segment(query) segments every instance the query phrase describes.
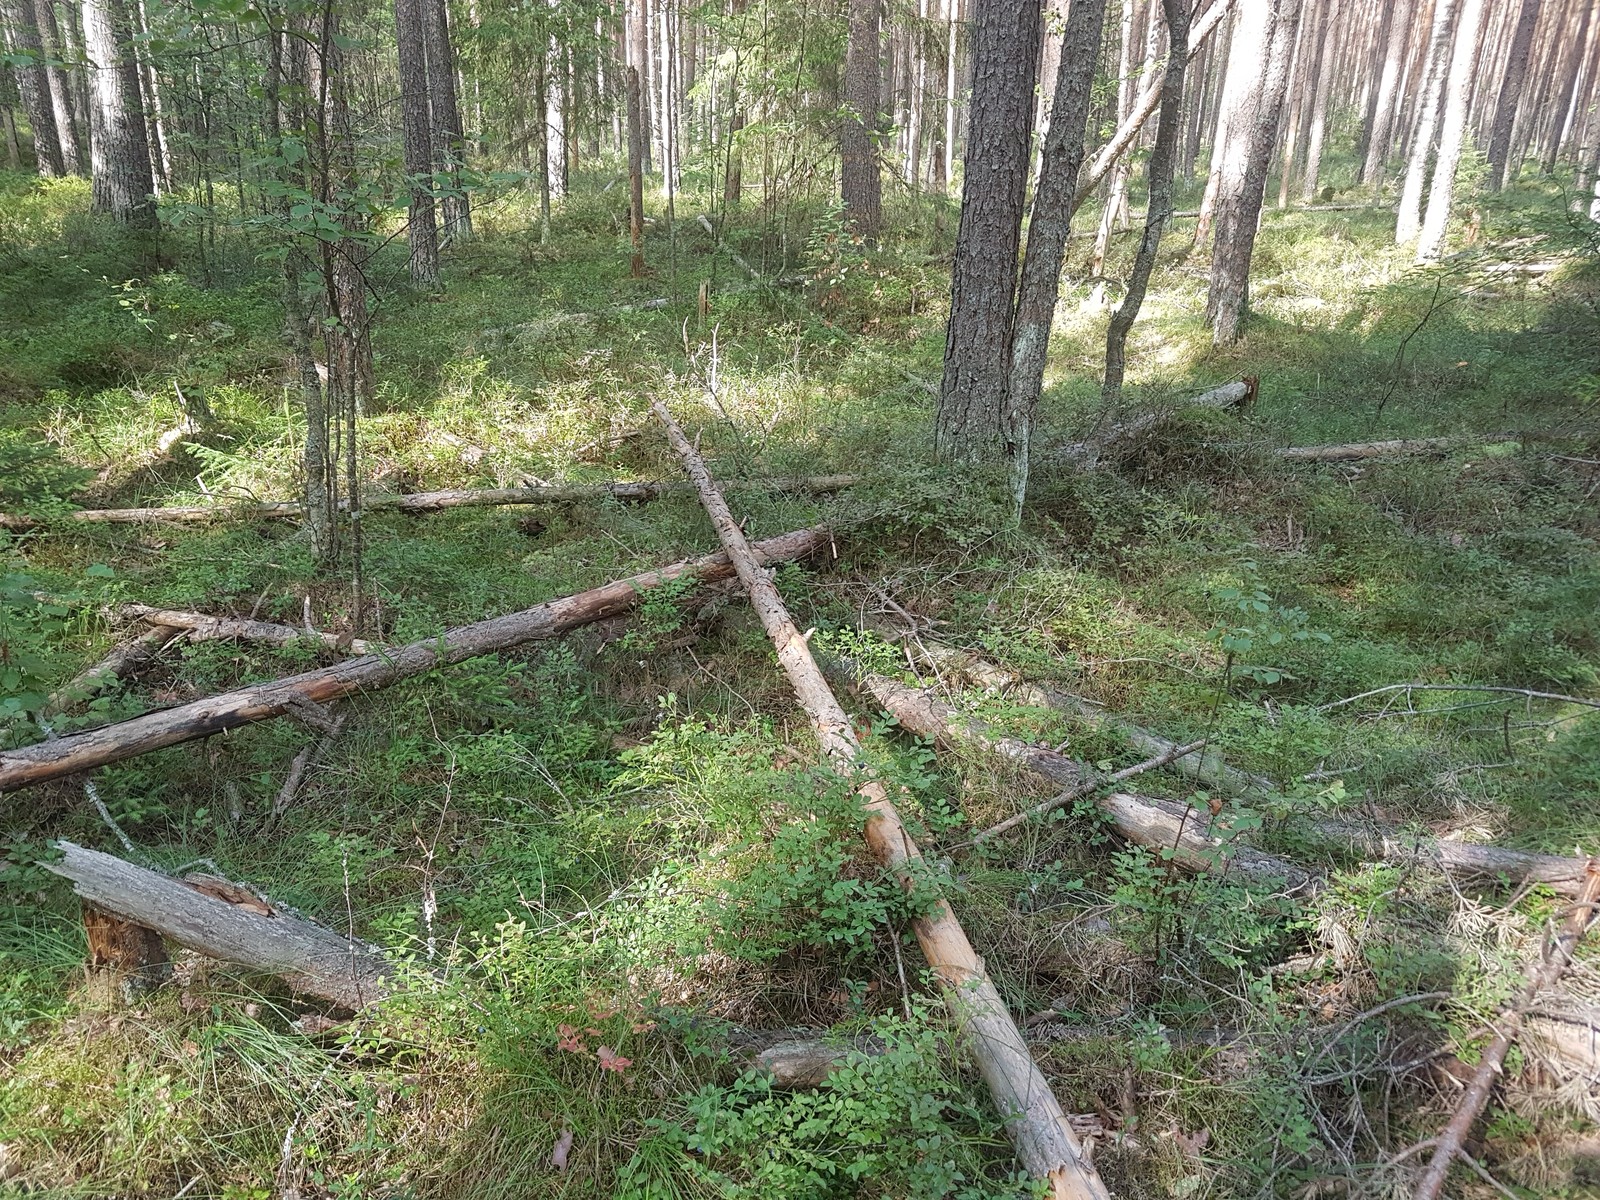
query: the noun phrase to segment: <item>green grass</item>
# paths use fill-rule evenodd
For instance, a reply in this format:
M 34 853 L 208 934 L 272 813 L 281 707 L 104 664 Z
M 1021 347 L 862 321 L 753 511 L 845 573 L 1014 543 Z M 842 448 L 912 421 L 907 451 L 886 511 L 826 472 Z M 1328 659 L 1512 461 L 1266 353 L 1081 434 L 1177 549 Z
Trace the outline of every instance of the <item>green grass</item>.
M 839 519 L 841 559 L 779 573 L 799 620 L 898 670 L 898 651 L 853 639 L 858 617 L 894 603 L 937 622 L 938 636 L 1102 701 L 1176 737 L 1210 734 L 1236 764 L 1281 782 L 1287 811 L 1371 813 L 1410 827 L 1564 853 L 1595 846 L 1600 726 L 1592 710 L 1447 692 L 1319 710 L 1339 698 L 1405 679 L 1503 684 L 1593 696 L 1600 688 L 1593 301 L 1600 274 L 1548 186 L 1483 200 L 1484 241 L 1444 271 L 1418 271 L 1391 245 L 1383 213 L 1267 213 L 1252 283 L 1256 314 L 1244 343 L 1219 354 L 1200 323 L 1205 274 L 1176 226 L 1130 349 L 1129 405 L 1159 404 L 1244 373 L 1262 379 L 1250 414 L 1185 414 L 1104 473 L 1039 472 L 1023 530 L 1005 533 L 996 496 L 928 462 L 954 209 L 938 200 L 895 207 L 881 250 L 839 249 L 820 210 L 790 213 L 787 269 L 811 273 L 803 290 L 751 285 L 689 220 L 651 226 L 651 278 L 633 281 L 609 199 L 579 187 L 542 246 L 523 196 L 484 206 L 478 240 L 450 254 L 443 298 L 384 291 L 375 332 L 380 396 L 362 421 L 363 472 L 373 490 L 674 476 L 678 469 L 647 415 L 654 397 L 671 402 L 724 477 L 854 470 L 871 482 L 833 500 L 735 492 L 753 536 Z M 349 719 L 280 823 L 264 819 L 308 730 L 280 721 L 98 771 L 107 808 L 154 864 L 198 859 L 412 962 L 416 983 L 397 1000 L 331 1033 L 307 1034 L 276 982 L 186 960 L 180 980 L 123 1009 L 83 975 L 73 901 L 31 862 L 52 836 L 116 848 L 71 781 L 9 801 L 0 856 L 0 1138 L 15 1178 L 49 1195 L 408 1196 L 1017 1195 L 1011 1158 L 979 1082 L 954 1049 L 905 926 L 913 908 L 860 850 L 853 802 L 811 772 L 812 742 L 749 611 L 688 594 L 620 628 L 454 669 L 348 702 Z M 1126 851 L 1085 805 L 935 871 L 1018 1014 L 1053 1008 L 1067 1033 L 1036 1051 L 1068 1111 L 1127 1117 L 1132 1147 L 1101 1146 L 1100 1167 L 1119 1196 L 1293 1195 L 1434 1131 L 1449 1100 L 1409 1075 L 1388 1102 L 1371 1058 L 1382 1038 L 1459 1036 L 1467 1048 L 1555 907 L 1548 895 L 1461 897 L 1437 880 L 1298 844 L 1267 813 L 1266 845 L 1332 870 L 1337 884 L 1313 901 L 1231 881 L 1174 879 L 1154 856 Z M 17 489 L 33 502 L 182 504 L 210 494 L 292 497 L 303 425 L 288 403 L 273 280 L 226 231 L 208 279 L 174 242 L 156 271 L 85 211 L 82 186 L 0 178 L 2 451 L 50 449 Z M 117 637 L 98 607 L 118 598 L 293 622 L 347 625 L 347 584 L 319 577 L 293 525 L 61 526 L 7 541 L 3 644 L 42 689 L 70 678 Z M 715 545 L 699 506 L 686 496 L 653 503 L 375 515 L 366 522 L 365 573 L 396 641 L 537 603 Z M 887 729 L 868 740 L 931 852 L 1015 811 L 1037 787 L 972 756 L 936 757 Z M 815 1094 L 782 1097 L 741 1076 L 717 1024 L 875 1028 L 895 1049 Z M 182 648 L 82 720 L 111 718 L 307 667 L 308 654 L 206 642 Z M 1075 244 L 1047 375 L 1045 438 L 1068 438 L 1095 422 L 1106 312 L 1088 306 Z M 1509 429 L 1530 435 L 1520 449 L 1348 466 L 1285 466 L 1276 445 Z M 1557 1161 L 1575 1110 L 1522 1093 L 1485 1148 L 1505 1179 L 1575 1196 L 1573 1177 L 1519 1175 L 1528 1138 Z M 1050 713 L 967 695 L 990 722 L 1115 766 L 1137 759 L 1117 738 Z M 207 445 L 162 465 L 153 443 L 180 415 L 175 389 L 204 391 L 220 423 Z M 1584 252 L 1554 275 L 1529 279 L 1487 270 L 1532 234 Z M 780 232 L 753 210 L 729 222 L 742 252 L 777 269 Z M 1345 1020 L 1391 997 L 1444 988 L 1451 1003 L 1398 1009 L 1330 1041 Z M 81 598 L 56 617 L 33 611 L 34 587 Z M 1138 786 L 1184 800 L 1182 781 L 1151 773 Z M 1250 1040 L 1218 1049 L 1197 1036 L 1221 1026 Z M 564 1172 L 550 1162 L 564 1129 L 574 1135 Z M 13 745 L 38 735 L 14 719 L 0 733 Z M 694 305 L 700 280 L 714 279 L 708 319 Z M 393 246 L 379 276 L 404 273 Z

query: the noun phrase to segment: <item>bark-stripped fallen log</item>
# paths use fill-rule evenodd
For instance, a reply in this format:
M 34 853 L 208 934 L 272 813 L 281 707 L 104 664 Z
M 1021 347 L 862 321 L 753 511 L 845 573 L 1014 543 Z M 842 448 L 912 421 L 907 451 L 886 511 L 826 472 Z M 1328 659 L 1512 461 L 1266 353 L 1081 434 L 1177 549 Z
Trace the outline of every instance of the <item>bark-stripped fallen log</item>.
M 1478 446 L 1487 447 L 1520 443 L 1522 439 L 1512 434 L 1492 434 L 1488 435 L 1455 435 L 1435 437 L 1281 448 L 1274 452 L 1279 459 L 1290 462 L 1339 462 L 1442 454 L 1462 446 Z
M 949 905 L 941 900 L 930 913 L 912 919 L 913 932 L 991 1092 L 1025 1170 L 1048 1183 L 1056 1200 L 1109 1200 L 1109 1193 L 1072 1130 L 1065 1113 L 1034 1060 L 1023 1037 Z M 651 406 L 696 486 L 703 504 L 746 589 L 800 703 L 810 717 L 823 750 L 842 776 L 861 778 L 861 749 L 851 724 L 811 655 L 807 639 L 795 626 L 769 572 L 763 570 L 701 458 L 659 400 Z M 884 784 L 868 778 L 857 789 L 867 811 L 866 840 L 880 862 L 910 891 L 918 887 L 915 868 L 920 852 L 905 829 Z
M 726 578 L 735 572 L 723 552 L 667 566 L 517 612 L 449 630 L 440 635 L 301 674 L 251 686 L 18 749 L 0 752 L 0 793 L 126 759 L 244 725 L 288 714 L 325 717 L 321 706 L 352 693 L 384 687 L 435 668 L 560 635 L 578 627 L 632 610 L 645 591 L 685 577 L 703 582 Z M 823 526 L 758 542 L 753 550 L 766 563 L 804 557 L 831 543 L 831 534 Z
M 1576 892 L 1586 877 L 1588 859 L 1547 855 L 1490 845 L 1473 844 L 1332 819 L 1296 821 L 1295 832 L 1373 861 L 1429 865 L 1456 879 L 1503 880 L 1513 884 L 1539 883 L 1563 895 Z M 1064 788 L 1077 788 L 1084 780 L 1082 768 L 1063 755 L 1010 738 L 994 736 L 979 723 L 967 720 L 929 692 L 865 674 L 860 682 L 906 729 L 953 744 L 971 743 L 1035 772 Z M 1157 848 L 1173 840 L 1161 828 L 1178 829 L 1174 815 L 1184 809 L 1146 796 L 1113 797 L 1097 801 L 1128 840 Z M 1306 872 L 1272 856 L 1234 845 L 1228 847 L 1229 854 L 1259 856 L 1234 859 L 1233 871 L 1270 877 L 1305 879 Z M 1194 843 L 1192 861 L 1201 870 L 1215 860 L 1219 843 Z M 1153 811 L 1146 813 L 1139 806 L 1148 805 Z
M 902 641 L 914 658 L 939 675 L 948 673 L 964 677 L 978 686 L 1027 706 L 1057 709 L 1094 728 L 1113 731 L 1136 750 L 1152 758 L 1172 752 L 1180 743 L 1107 711 L 1102 705 L 1085 697 L 1029 683 L 1018 674 L 967 651 L 956 650 L 931 639 L 909 636 L 882 626 L 875 631 L 888 638 Z M 1214 788 L 1242 792 L 1269 793 L 1277 790 L 1270 779 L 1229 766 L 1213 751 L 1176 758 L 1169 764 L 1170 769 Z
M 1260 881 L 1283 881 L 1296 888 L 1306 884 L 1309 873 L 1287 861 L 1221 837 L 1211 830 L 1209 812 L 1161 799 L 1120 792 L 1098 794 L 1093 801 L 1124 839 L 1159 853 L 1170 853 L 1171 861 L 1184 870 L 1205 873 L 1224 873 Z M 835 659 L 842 675 L 894 717 L 902 728 L 931 739 L 944 748 L 967 746 L 980 749 L 1043 777 L 1055 785 L 1075 791 L 1090 782 L 1085 768 L 1062 754 L 992 732 L 978 721 L 967 719 L 924 689 L 913 688 Z
M 73 882 L 75 892 L 93 906 L 204 955 L 282 977 L 295 990 L 356 1010 L 383 997 L 390 968 L 377 950 L 267 904 L 230 902 L 210 881 L 187 882 L 69 842 L 59 842 L 60 859 L 41 863 L 46 869 Z
M 1194 408 L 1214 408 L 1224 410 L 1246 407 L 1256 398 L 1259 383 L 1253 376 L 1243 380 L 1223 385 L 1177 403 L 1170 408 L 1151 411 L 1124 421 L 1082 440 L 1055 447 L 1044 455 L 1045 465 L 1070 467 L 1084 471 L 1098 470 L 1104 460 L 1127 447 L 1140 437 L 1170 420 L 1179 411 Z
M 255 620 L 212 616 L 207 614 L 159 608 L 137 603 L 124 603 L 115 610 L 118 615 L 174 631 L 186 631 L 192 641 L 235 640 L 281 646 L 288 646 L 304 641 L 314 642 L 337 652 L 361 655 L 381 652 L 384 644 L 335 633 Z
M 1525 985 L 1495 1023 L 1495 1035 L 1483 1052 L 1476 1069 L 1446 1127 L 1435 1140 L 1434 1153 L 1413 1194 L 1413 1200 L 1438 1200 L 1451 1166 L 1463 1150 L 1465 1139 L 1487 1104 L 1495 1084 L 1502 1074 L 1505 1057 L 1518 1035 L 1528 1010 L 1539 992 L 1556 984 L 1568 967 L 1574 952 L 1596 915 L 1596 903 L 1600 898 L 1600 862 L 1590 861 L 1577 903 L 1570 910 L 1559 934 L 1542 947 L 1540 958 L 1527 966 Z
M 400 495 L 362 497 L 362 512 L 426 512 L 461 507 L 487 507 L 585 502 L 608 498 L 627 503 L 642 503 L 670 494 L 688 494 L 693 490 L 679 480 L 588 484 L 561 484 L 489 489 L 455 489 Z M 304 505 L 292 500 L 232 505 L 225 503 L 197 506 L 76 510 L 55 518 L 21 514 L 0 514 L 0 528 L 23 530 L 44 526 L 57 520 L 85 523 L 141 524 L 299 518 L 304 515 Z M 749 481 L 732 486 L 825 495 L 847 489 L 860 481 L 857 475 L 838 474 L 797 478 Z M 341 511 L 349 504 L 341 501 Z

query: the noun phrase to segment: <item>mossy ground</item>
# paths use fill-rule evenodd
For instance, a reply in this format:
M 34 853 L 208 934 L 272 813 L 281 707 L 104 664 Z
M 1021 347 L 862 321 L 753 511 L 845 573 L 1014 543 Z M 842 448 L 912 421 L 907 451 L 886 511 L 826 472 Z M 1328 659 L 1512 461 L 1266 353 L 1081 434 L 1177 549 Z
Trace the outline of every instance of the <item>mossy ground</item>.
M 838 520 L 838 561 L 783 568 L 780 583 L 802 622 L 893 670 L 896 653 L 851 631 L 888 601 L 1034 678 L 1059 682 L 1178 737 L 1210 733 L 1237 765 L 1273 776 L 1296 808 L 1371 813 L 1403 825 L 1568 854 L 1600 835 L 1600 722 L 1589 709 L 1442 692 L 1320 710 L 1337 699 L 1401 680 L 1469 681 L 1593 695 L 1600 684 L 1600 570 L 1594 406 L 1600 372 L 1599 272 L 1553 186 L 1529 185 L 1485 206 L 1479 245 L 1442 269 L 1411 269 L 1381 212 L 1266 214 L 1245 342 L 1217 354 L 1200 319 L 1205 277 L 1177 225 L 1130 352 L 1129 405 L 1160 404 L 1245 373 L 1262 381 L 1249 414 L 1183 416 L 1109 470 L 1079 477 L 1041 469 L 1023 529 L 1007 533 L 986 489 L 929 464 L 954 208 L 925 200 L 892 213 L 883 247 L 867 255 L 830 237 L 827 214 L 737 215 L 729 233 L 754 262 L 807 273 L 802 290 L 749 283 L 689 219 L 651 227 L 651 278 L 631 281 L 615 195 L 579 186 L 542 244 L 523 196 L 482 205 L 479 239 L 450 253 L 443 297 L 385 288 L 375 333 L 381 394 L 361 426 L 363 469 L 374 490 L 674 476 L 677 467 L 646 413 L 653 396 L 672 403 L 725 478 L 854 471 L 870 482 L 836 499 L 735 492 L 753 536 Z M 1003 1138 L 931 1009 L 902 899 L 861 855 L 850 800 L 810 771 L 810 737 L 747 609 L 690 595 L 531 653 L 475 662 L 361 699 L 281 821 L 266 820 L 289 761 L 313 733 L 279 721 L 98 771 L 107 808 L 154 865 L 205 860 L 304 912 L 389 946 L 415 976 L 402 998 L 331 1032 L 304 1032 L 297 1004 L 272 981 L 203 963 L 129 1008 L 85 979 L 73 902 L 31 862 L 49 837 L 116 847 L 74 780 L 6 798 L 8 910 L 0 927 L 0 1185 L 59 1195 L 388 1196 L 1002 1195 L 1017 1192 Z M 1134 1148 L 1101 1147 L 1100 1165 L 1119 1196 L 1308 1195 L 1437 1128 L 1451 1095 L 1376 1065 L 1472 1032 L 1504 994 L 1557 902 L 1543 893 L 1458 892 L 1426 872 L 1360 864 L 1264 831 L 1274 848 L 1335 871 L 1315 902 L 1233 882 L 1182 879 L 1116 843 L 1086 807 L 979 851 L 942 852 L 1035 796 L 1034 786 L 975 759 L 944 760 L 884 729 L 870 739 L 970 932 L 1018 1013 L 1057 1012 L 1038 1054 L 1066 1106 L 1132 1132 Z M 6 177 L 0 229 L 4 436 L 51 441 L 78 504 L 191 503 L 208 494 L 291 497 L 303 425 L 288 402 L 274 281 L 241 235 L 225 233 L 201 267 L 185 235 L 171 235 L 158 263 L 87 216 L 84 186 Z M 692 497 L 635 507 L 601 504 L 369 516 L 364 567 L 388 638 L 415 639 L 712 548 L 715 539 Z M 48 619 L 13 605 L 1 634 L 45 683 L 65 681 L 115 640 L 99 608 L 117 597 L 213 612 L 343 627 L 348 591 L 316 573 L 292 525 L 62 526 L 9 541 L 7 571 L 84 602 Z M 897 1049 L 811 1098 L 775 1098 L 734 1077 L 706 1020 L 879 1029 Z M 1541 1196 L 1583 1195 L 1584 1103 L 1518 1092 L 1478 1147 L 1507 1182 Z M 305 667 L 308 654 L 208 642 L 186 648 L 81 719 L 97 721 Z M 1052 348 L 1042 442 L 1096 423 L 1105 313 L 1068 286 Z M 1287 466 L 1274 445 L 1504 430 L 1530 434 L 1520 447 L 1345 466 Z M 1121 766 L 1139 757 L 1111 736 L 999 700 L 971 697 L 990 720 Z M 155 440 L 181 413 L 175 388 L 207 394 L 219 431 L 175 462 L 155 462 Z M 1380 1001 L 1439 990 L 1455 993 L 1349 1025 Z M 1574 255 L 1551 275 L 1505 269 L 1560 250 Z M 1184 798 L 1181 782 L 1150 773 L 1139 786 Z M 1218 1050 L 1201 1035 L 1221 1028 L 1249 1038 Z M 392 247 L 376 276 L 404 272 Z

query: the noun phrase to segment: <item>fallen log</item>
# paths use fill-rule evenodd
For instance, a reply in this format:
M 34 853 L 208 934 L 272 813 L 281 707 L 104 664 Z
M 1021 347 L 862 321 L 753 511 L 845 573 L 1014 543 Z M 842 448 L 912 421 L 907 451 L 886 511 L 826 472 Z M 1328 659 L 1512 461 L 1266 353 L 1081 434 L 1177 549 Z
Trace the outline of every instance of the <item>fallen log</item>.
M 78 707 L 149 663 L 172 641 L 181 636 L 183 630 L 154 621 L 151 628 L 136 636 L 115 645 L 100 662 L 88 668 L 50 694 L 46 699 L 40 715 L 47 719 Z
M 207 614 L 159 608 L 137 603 L 125 603 L 116 608 L 116 613 L 123 617 L 146 622 L 158 628 L 187 632 L 192 641 L 235 640 L 287 646 L 303 641 L 311 641 L 338 652 L 363 655 L 381 652 L 383 644 L 341 634 L 255 620 L 211 616 Z
M 59 842 L 60 858 L 40 865 L 73 883 L 75 892 L 95 908 L 207 956 L 282 977 L 294 990 L 357 1010 L 383 997 L 392 970 L 376 949 L 268 905 L 229 895 L 228 889 L 205 877 L 187 882 L 69 842 Z
M 1246 407 L 1254 401 L 1258 390 L 1258 380 L 1252 376 L 1239 381 L 1223 385 L 1182 401 L 1170 408 L 1148 412 L 1122 422 L 1082 440 L 1059 446 L 1045 454 L 1045 462 L 1049 465 L 1070 467 L 1085 471 L 1097 470 L 1107 456 L 1126 447 L 1136 439 L 1168 421 L 1180 410 L 1195 408 L 1214 408 L 1223 410 Z
M 1062 1108 L 1032 1056 L 1023 1037 L 948 903 L 940 900 L 930 913 L 912 919 L 915 936 L 1000 1112 L 1025 1170 L 1048 1184 L 1056 1200 L 1109 1200 L 1109 1193 L 1073 1131 Z M 747 592 L 801 705 L 811 719 L 822 748 L 841 775 L 861 779 L 861 748 L 852 726 L 812 656 L 806 638 L 795 625 L 770 574 L 758 565 L 758 560 L 699 455 L 658 400 L 651 405 L 698 491 L 703 505 Z M 922 855 L 903 826 L 884 783 L 865 778 L 857 789 L 867 811 L 866 840 L 877 858 L 910 891 L 918 887 L 915 866 Z
M 1590 860 L 1577 901 L 1569 911 L 1560 933 L 1553 939 L 1546 939 L 1539 959 L 1527 966 L 1525 985 L 1496 1021 L 1494 1037 L 1483 1051 L 1478 1064 L 1449 1122 L 1434 1142 L 1434 1153 L 1413 1194 L 1413 1200 L 1438 1200 L 1451 1165 L 1464 1153 L 1463 1142 L 1486 1106 L 1497 1080 L 1503 1074 L 1503 1063 L 1537 994 L 1559 982 L 1593 919 L 1600 896 L 1600 862 Z
M 685 577 L 703 582 L 726 578 L 735 572 L 724 552 L 660 568 L 514 613 L 446 631 L 440 635 L 293 676 L 257 684 L 119 722 L 0 753 L 0 793 L 126 759 L 245 725 L 289 714 L 327 722 L 324 704 L 353 693 L 383 687 L 441 666 L 557 636 L 584 625 L 632 610 L 645 591 Z M 781 535 L 756 544 L 753 551 L 766 563 L 801 558 L 832 543 L 826 526 Z
M 1286 881 L 1293 889 L 1306 885 L 1310 873 L 1284 860 L 1219 836 L 1210 826 L 1210 813 L 1166 800 L 1120 792 L 1095 794 L 1094 802 L 1120 836 L 1130 842 L 1166 855 L 1181 869 L 1199 873 L 1231 874 L 1259 881 Z M 1054 751 L 991 732 L 980 722 L 965 718 L 924 689 L 914 688 L 860 669 L 842 660 L 833 660 L 842 675 L 871 697 L 904 728 L 945 748 L 973 746 L 1076 792 L 1091 783 L 1085 767 Z
M 1332 819 L 1304 823 L 1303 830 L 1309 835 L 1373 861 L 1429 865 L 1456 879 L 1504 880 L 1515 885 L 1542 884 L 1561 894 L 1576 894 L 1587 877 L 1588 859 L 1549 855 L 1496 846 L 1469 843 Z
M 678 480 L 589 484 L 557 484 L 488 489 L 459 489 L 362 498 L 362 512 L 423 512 L 455 508 L 574 503 L 608 498 L 627 503 L 642 503 L 670 494 L 689 494 L 693 489 Z M 169 507 L 77 510 L 55 517 L 0 513 L 0 528 L 23 530 L 46 526 L 57 520 L 91 523 L 133 524 L 206 522 L 227 520 L 290 519 L 304 516 L 304 505 L 290 500 L 238 505 L 220 504 Z M 855 475 L 841 474 L 757 481 L 733 485 L 812 494 L 829 494 L 853 487 L 861 478 Z M 348 508 L 348 501 L 341 501 L 341 510 Z
M 1520 444 L 1522 438 L 1509 434 L 1461 435 L 1313 446 L 1286 447 L 1275 451 L 1276 457 L 1289 462 L 1340 462 L 1439 454 L 1464 446 L 1489 446 Z
M 1153 758 L 1174 752 L 1179 743 L 1107 711 L 1099 703 L 1082 696 L 1028 683 L 1018 674 L 966 651 L 956 650 L 926 638 L 905 636 L 897 631 L 879 628 L 880 635 L 903 642 L 914 657 L 939 674 L 949 673 L 961 676 L 987 690 L 1032 707 L 1052 708 L 1070 715 L 1091 727 L 1113 731 L 1136 750 Z M 1271 780 L 1227 765 L 1214 750 L 1199 754 L 1176 756 L 1166 766 L 1209 787 L 1240 792 L 1272 793 L 1277 790 Z

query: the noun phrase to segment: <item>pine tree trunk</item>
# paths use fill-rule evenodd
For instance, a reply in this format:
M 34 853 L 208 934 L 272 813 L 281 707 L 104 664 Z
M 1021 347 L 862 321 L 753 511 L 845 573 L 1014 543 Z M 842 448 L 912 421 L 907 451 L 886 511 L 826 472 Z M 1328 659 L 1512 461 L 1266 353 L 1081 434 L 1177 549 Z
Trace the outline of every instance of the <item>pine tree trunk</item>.
M 1162 0 L 1169 38 L 1169 53 L 1155 139 L 1148 166 L 1149 198 L 1146 222 L 1123 300 L 1112 317 L 1108 329 L 1102 402 L 1109 407 L 1119 400 L 1124 376 L 1126 341 L 1141 308 L 1156 259 L 1164 229 L 1172 211 L 1175 164 L 1183 120 L 1182 106 L 1188 57 L 1189 0 Z
M 1266 67 L 1259 90 L 1259 101 L 1252 120 L 1233 132 L 1241 138 L 1242 163 L 1219 197 L 1216 240 L 1207 301 L 1207 316 L 1212 326 L 1214 345 L 1223 346 L 1235 342 L 1241 334 L 1249 303 L 1249 273 L 1264 194 L 1268 164 L 1275 144 L 1298 26 L 1301 0 L 1278 0 L 1267 46 Z
M 158 76 L 146 53 L 140 55 L 140 70 L 146 104 L 147 132 L 151 150 L 153 171 L 160 189 L 170 191 L 174 184 L 174 170 L 164 105 Z M 144 0 L 135 0 L 134 11 L 141 35 L 148 37 L 151 31 Z
M 551 174 L 550 138 L 548 119 L 548 54 L 542 51 L 533 56 L 533 73 L 534 85 L 533 108 L 538 124 L 533 140 L 537 150 L 537 159 L 540 184 L 540 243 L 547 244 L 550 240 L 553 185 Z
M 647 78 L 649 73 L 649 0 L 627 0 L 629 33 L 628 54 L 628 65 L 638 71 L 640 77 L 639 120 L 643 151 L 642 168 L 648 174 L 653 168 L 651 155 L 652 125 L 650 101 Z
M 1315 47 L 1308 45 L 1309 34 L 1303 22 L 1291 65 L 1290 107 L 1281 136 L 1282 148 L 1280 180 L 1277 202 L 1278 209 L 1286 208 L 1298 154 L 1301 147 L 1300 129 L 1305 119 L 1306 81 L 1315 71 Z
M 847 217 L 859 236 L 874 237 L 881 221 L 881 174 L 875 134 L 880 124 L 880 36 L 878 0 L 850 0 L 850 17 L 844 81 L 846 111 L 841 120 L 839 136 L 841 168 L 841 198 Z
M 1306 143 L 1306 157 L 1301 194 L 1303 201 L 1309 203 L 1315 199 L 1320 181 L 1320 172 L 1326 129 L 1327 117 L 1334 77 L 1333 68 L 1336 56 L 1336 41 L 1340 34 L 1340 0 L 1327 0 L 1317 36 L 1321 59 L 1312 100 L 1309 126 Z
M 960 220 L 952 270 L 952 297 L 936 426 L 936 451 L 944 461 L 957 463 L 1002 462 L 1007 456 L 1005 425 L 1020 236 L 1029 166 L 1032 101 L 1041 29 L 1040 0 L 976 0 L 972 33 L 973 79 Z
M 1415 239 L 1420 231 L 1422 201 L 1428 160 L 1433 147 L 1445 82 L 1449 69 L 1458 4 L 1457 0 L 1437 0 L 1428 41 L 1426 68 L 1421 74 L 1412 138 L 1397 216 L 1396 245 L 1404 245 Z
M 84 156 L 80 132 L 75 117 L 70 83 L 63 68 L 55 64 L 64 58 L 64 48 L 57 22 L 53 0 L 34 0 L 38 32 L 43 50 L 50 61 L 45 68 L 57 133 L 57 140 L 61 150 L 64 168 L 70 174 L 84 174 Z
M 450 180 L 440 204 L 444 234 L 453 243 L 469 240 L 472 234 L 470 200 L 462 188 L 461 169 L 466 157 L 464 130 L 458 101 L 456 73 L 446 0 L 413 0 L 419 7 L 423 28 L 431 141 L 435 167 Z
M 944 135 L 942 155 L 943 184 L 948 194 L 955 195 L 955 172 L 958 102 L 957 82 L 958 76 L 958 32 L 961 0 L 945 0 L 946 32 L 946 63 L 944 101 Z
M 1226 62 L 1225 75 L 1206 191 L 1203 197 L 1195 237 L 1195 247 L 1203 247 L 1211 233 L 1218 206 L 1224 196 L 1239 194 L 1242 190 L 1253 127 L 1253 118 L 1259 105 L 1273 23 L 1274 0 L 1237 0 L 1231 41 Z
M 928 20 L 928 0 L 918 0 L 917 18 L 909 38 L 912 63 L 910 75 L 910 93 L 907 106 L 906 143 L 902 180 L 912 192 L 920 191 L 921 185 L 921 152 L 924 139 L 924 117 L 927 67 L 926 40 Z
M 19 56 L 28 60 L 14 64 L 13 70 L 23 110 L 33 133 L 33 144 L 38 174 L 47 178 L 65 175 L 66 169 L 58 132 L 37 24 L 28 0 L 6 0 L 4 11 L 10 43 Z
M 1580 14 L 1576 32 L 1572 38 L 1570 51 L 1558 79 L 1555 100 L 1551 110 L 1551 128 L 1540 164 L 1542 173 L 1548 176 L 1554 172 L 1586 56 L 1593 6 L 1589 0 L 1580 0 Z
M 1019 518 L 1028 485 L 1031 435 L 1042 385 L 1078 176 L 1086 153 L 1085 138 L 1096 67 L 1096 53 L 1104 26 L 1106 0 L 1072 0 L 1057 64 L 1049 121 L 1032 205 L 1014 322 L 1006 400 L 1005 433 L 1009 465 L 1013 520 Z
M 429 0 L 394 0 L 405 171 L 410 178 L 410 200 L 408 212 L 408 237 L 410 252 L 410 274 L 414 287 L 435 291 L 441 285 L 437 221 L 431 181 L 434 163 L 425 27 L 422 8 Z
M 630 274 L 635 278 L 642 278 L 646 272 L 643 254 L 643 171 L 642 86 L 638 69 L 630 66 L 627 72 L 627 151 L 629 182 L 629 226 L 632 252 Z
M 138 69 L 133 50 L 132 28 L 123 0 L 84 0 L 83 17 L 87 66 L 92 79 L 91 99 L 92 208 L 136 228 L 155 229 L 156 213 L 152 197 L 155 190 L 143 113 L 140 106 Z
M 1468 103 L 1479 50 L 1478 38 L 1484 0 L 1463 0 L 1449 71 L 1437 158 L 1430 187 L 1426 214 L 1421 226 L 1417 252 L 1418 262 L 1435 261 L 1441 257 L 1453 200 L 1456 173 L 1465 138 Z
M 567 107 L 562 48 L 558 39 L 553 36 L 549 39 L 544 72 L 545 87 L 544 126 L 546 132 L 548 177 L 552 197 L 559 199 L 566 196 L 568 189 L 569 140 L 565 122 Z
M 1396 113 L 1401 97 L 1401 81 L 1416 0 L 1397 0 L 1392 16 L 1375 103 L 1371 130 L 1369 134 L 1360 179 L 1375 188 L 1381 187 L 1385 167 L 1392 144 Z

